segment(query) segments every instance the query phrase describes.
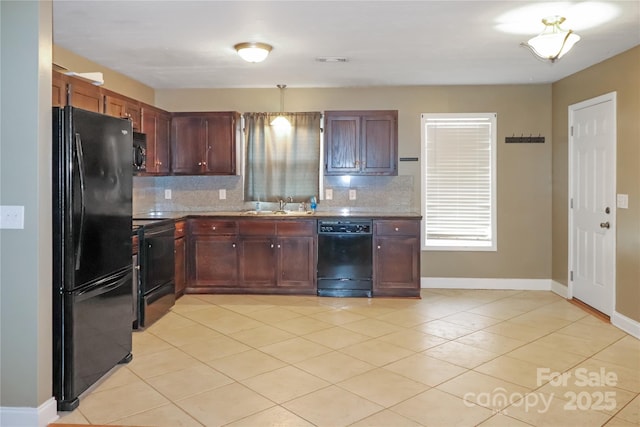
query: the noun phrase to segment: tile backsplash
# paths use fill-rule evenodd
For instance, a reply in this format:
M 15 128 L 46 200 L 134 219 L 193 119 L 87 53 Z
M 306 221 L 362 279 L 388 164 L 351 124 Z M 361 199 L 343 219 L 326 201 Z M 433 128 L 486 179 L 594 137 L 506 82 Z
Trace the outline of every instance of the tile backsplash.
M 254 203 L 243 201 L 243 180 L 241 176 L 136 176 L 133 180 L 133 214 L 155 211 L 235 211 L 254 209 Z M 324 178 L 324 188 L 333 190 L 333 200 L 319 200 L 318 211 L 330 211 L 344 209 L 369 211 L 374 210 L 389 212 L 415 212 L 419 210 L 414 204 L 413 176 L 355 176 L 349 177 L 329 176 Z M 277 201 L 268 204 L 262 203 L 263 209 L 277 209 Z M 349 200 L 349 189 L 356 191 L 356 200 Z M 226 199 L 220 199 L 220 189 L 225 189 Z M 166 190 L 170 190 L 171 199 L 165 198 Z

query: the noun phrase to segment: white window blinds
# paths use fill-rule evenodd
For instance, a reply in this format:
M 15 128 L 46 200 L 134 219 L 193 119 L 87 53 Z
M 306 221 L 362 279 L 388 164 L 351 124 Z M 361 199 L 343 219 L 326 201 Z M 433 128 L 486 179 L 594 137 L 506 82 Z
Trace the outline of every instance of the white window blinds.
M 495 177 L 496 113 L 483 113 L 479 114 L 422 114 L 423 158 L 424 165 L 423 176 L 423 187 L 424 247 L 429 249 L 474 250 L 495 250 Z

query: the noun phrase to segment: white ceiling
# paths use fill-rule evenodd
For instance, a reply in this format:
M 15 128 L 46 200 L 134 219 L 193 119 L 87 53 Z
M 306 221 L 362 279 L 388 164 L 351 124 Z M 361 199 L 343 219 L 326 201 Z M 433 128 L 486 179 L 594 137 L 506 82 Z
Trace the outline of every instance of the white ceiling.
M 180 1 L 54 0 L 53 42 L 75 53 L 157 89 L 170 88 L 257 88 L 285 84 L 289 87 L 344 87 L 348 86 L 512 84 L 553 82 L 640 44 L 640 0 L 586 2 L 582 1 L 301 1 Z M 565 57 L 553 64 L 536 59 L 530 51 L 518 45 L 542 31 L 541 18 L 559 14 L 568 18 L 562 27 L 573 30 L 583 38 Z M 233 45 L 247 41 L 271 43 L 273 51 L 263 63 L 253 64 L 242 61 L 233 50 Z M 314 59 L 319 56 L 348 57 L 347 63 L 320 63 Z M 100 70 L 71 70 L 79 73 Z

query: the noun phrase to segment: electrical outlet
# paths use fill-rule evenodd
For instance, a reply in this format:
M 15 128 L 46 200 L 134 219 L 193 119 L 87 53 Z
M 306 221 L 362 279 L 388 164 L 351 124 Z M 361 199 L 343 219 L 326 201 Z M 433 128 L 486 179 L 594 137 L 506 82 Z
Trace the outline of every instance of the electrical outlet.
M 328 200 L 332 200 L 333 198 L 333 190 L 329 188 L 325 189 L 325 199 Z
M 165 189 L 164 191 L 164 195 L 165 199 L 171 199 L 172 197 L 172 193 L 171 189 Z
M 349 200 L 356 200 L 356 190 L 354 189 L 349 189 Z
M 226 199 L 226 189 L 219 189 L 219 199 L 222 200 Z
M 24 229 L 24 206 L 13 206 L 5 205 L 0 207 L 0 229 Z

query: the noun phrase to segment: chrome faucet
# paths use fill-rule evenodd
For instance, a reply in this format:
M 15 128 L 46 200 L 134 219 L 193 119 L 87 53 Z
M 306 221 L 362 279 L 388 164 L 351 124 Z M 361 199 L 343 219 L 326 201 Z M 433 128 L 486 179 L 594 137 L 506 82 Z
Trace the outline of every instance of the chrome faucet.
M 279 199 L 279 211 L 284 211 L 285 206 L 290 202 L 292 203 L 293 201 L 293 197 L 291 196 L 289 196 L 286 201 L 282 199 Z

